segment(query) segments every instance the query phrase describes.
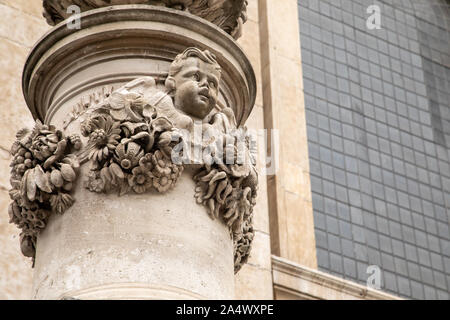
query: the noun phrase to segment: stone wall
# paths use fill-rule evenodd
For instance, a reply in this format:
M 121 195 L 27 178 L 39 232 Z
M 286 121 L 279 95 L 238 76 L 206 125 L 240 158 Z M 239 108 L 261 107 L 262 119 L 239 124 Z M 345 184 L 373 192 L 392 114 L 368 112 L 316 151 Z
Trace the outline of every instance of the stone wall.
M 271 253 L 269 231 L 269 216 L 267 196 L 267 188 L 266 177 L 260 175 L 258 197 L 255 209 L 255 237 L 251 255 L 250 256 L 249 263 L 245 265 L 236 277 L 236 299 L 273 299 L 271 264 Z M 255 71 L 257 82 L 257 96 L 254 108 L 246 124 L 249 129 L 263 129 L 264 123 L 262 87 L 260 37 L 259 0 L 249 0 L 248 13 L 248 21 L 244 24 L 243 31 L 243 35 L 238 41 L 249 58 Z M 264 133 L 259 130 L 258 142 L 259 160 L 265 159 L 264 140 Z M 262 161 L 258 161 L 259 171 L 261 173 Z
M 22 93 L 21 84 L 21 74 L 28 53 L 33 45 L 49 28 L 41 16 L 41 0 L 0 0 L 0 11 L 2 18 L 0 22 L 0 67 L 2 71 L 0 75 L 0 128 L 2 128 L 2 138 L 0 142 L 0 299 L 29 299 L 31 291 L 31 280 L 32 276 L 31 261 L 21 255 L 19 245 L 19 229 L 8 223 L 9 187 L 9 167 L 10 157 L 9 150 L 18 128 L 33 125 L 32 117 L 25 104 Z

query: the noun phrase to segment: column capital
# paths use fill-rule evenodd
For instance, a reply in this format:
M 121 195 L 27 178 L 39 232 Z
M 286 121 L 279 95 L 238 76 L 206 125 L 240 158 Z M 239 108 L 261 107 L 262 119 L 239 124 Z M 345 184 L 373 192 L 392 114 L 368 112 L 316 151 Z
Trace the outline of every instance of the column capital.
M 255 167 L 252 138 L 243 126 L 255 102 L 256 82 L 252 66 L 234 39 L 215 25 L 187 12 L 156 6 L 132 4 L 95 9 L 81 13 L 82 28 L 70 29 L 64 22 L 51 29 L 33 48 L 24 67 L 23 90 L 27 104 L 36 120 L 35 129 L 19 131 L 12 152 L 10 219 L 21 229 L 21 249 L 25 255 L 33 258 L 35 269 L 33 296 L 37 299 L 57 298 L 69 292 L 127 282 L 150 288 L 180 287 L 196 296 L 218 299 L 231 299 L 234 293 L 234 275 L 248 259 L 253 238 L 253 210 L 256 200 L 258 177 Z M 107 297 L 107 293 L 100 290 L 100 297 Z M 133 294 L 125 289 L 124 297 Z
M 50 25 L 55 25 L 68 18 L 73 12 L 67 9 L 71 6 L 78 6 L 82 12 L 94 9 L 111 6 L 134 4 L 162 6 L 179 10 L 185 11 L 202 18 L 216 25 L 232 36 L 236 39 L 240 37 L 242 32 L 242 25 L 247 21 L 247 13 L 246 11 L 248 0 L 216 0 L 214 1 L 200 0 L 109 0 L 49 0 L 43 0 L 44 16 Z

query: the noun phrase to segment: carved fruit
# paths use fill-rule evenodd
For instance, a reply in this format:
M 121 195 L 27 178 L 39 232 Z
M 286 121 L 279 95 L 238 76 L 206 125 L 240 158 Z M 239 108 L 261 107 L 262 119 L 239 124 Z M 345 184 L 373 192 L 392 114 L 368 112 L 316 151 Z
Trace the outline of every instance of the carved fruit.
M 61 172 L 62 176 L 66 181 L 71 182 L 75 180 L 76 176 L 75 172 L 70 165 L 66 164 L 62 164 L 61 167 Z
M 64 190 L 69 192 L 71 191 L 73 187 L 73 183 L 69 182 L 69 183 L 64 184 L 63 188 Z
M 55 169 L 51 172 L 51 181 L 54 186 L 59 188 L 63 186 L 64 182 L 64 180 L 62 174 L 59 170 Z
M 31 236 L 23 236 L 21 239 L 21 250 L 24 256 L 29 257 L 34 257 L 35 251 L 34 245 L 32 240 Z

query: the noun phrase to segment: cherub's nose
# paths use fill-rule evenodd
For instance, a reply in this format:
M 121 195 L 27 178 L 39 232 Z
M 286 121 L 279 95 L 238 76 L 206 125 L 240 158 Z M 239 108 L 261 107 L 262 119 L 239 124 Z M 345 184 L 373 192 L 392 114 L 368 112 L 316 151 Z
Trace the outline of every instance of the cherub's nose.
M 199 85 L 201 87 L 208 87 L 208 82 L 206 77 L 202 77 L 200 80 Z

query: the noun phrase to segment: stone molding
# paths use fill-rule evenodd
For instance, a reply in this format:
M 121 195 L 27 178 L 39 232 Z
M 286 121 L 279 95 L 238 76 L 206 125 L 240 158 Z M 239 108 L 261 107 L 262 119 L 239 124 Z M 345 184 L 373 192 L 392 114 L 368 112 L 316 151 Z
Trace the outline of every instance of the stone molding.
M 217 0 L 213 2 L 206 0 L 113 0 L 62 0 L 43 0 L 44 16 L 50 25 L 55 25 L 68 18 L 71 14 L 67 12 L 68 7 L 72 5 L 78 6 L 82 12 L 95 9 L 112 6 L 134 4 L 162 6 L 173 9 L 184 11 L 202 18 L 216 25 L 232 36 L 236 39 L 240 37 L 242 32 L 242 25 L 247 21 L 247 0 Z
M 81 14 L 83 25 L 82 30 L 70 29 L 63 24 L 53 27 L 32 49 L 25 65 L 22 80 L 22 87 L 26 102 L 34 118 L 46 123 L 51 122 L 56 111 L 71 98 L 95 87 L 102 87 L 116 82 L 126 83 L 140 76 L 166 77 L 168 73 L 131 70 L 113 74 L 101 72 L 96 76 L 70 87 L 62 83 L 67 82 L 67 73 L 73 74 L 81 72 L 78 61 L 88 56 L 90 60 L 89 66 L 126 58 L 153 59 L 168 60 L 167 55 L 172 59 L 185 48 L 194 45 L 203 49 L 207 49 L 214 53 L 223 69 L 223 79 L 220 93 L 227 99 L 235 114 L 238 126 L 245 123 L 253 107 L 256 96 L 256 81 L 254 72 L 248 59 L 234 40 L 219 28 L 196 16 L 182 11 L 147 5 L 123 5 L 90 10 Z M 133 38 L 132 46 L 125 57 L 118 47 Z M 153 43 L 153 47 L 149 47 L 147 43 Z M 236 90 L 238 86 L 245 90 Z
M 179 300 L 205 300 L 208 298 L 178 287 L 135 283 L 120 283 L 118 284 L 108 284 L 81 290 L 71 291 L 58 298 L 57 300 L 95 300 L 100 298 L 103 300 Z
M 399 297 L 346 280 L 331 275 L 320 271 L 305 267 L 285 259 L 276 256 L 272 256 L 273 281 L 274 285 L 275 296 L 284 299 L 315 300 L 400 300 Z

